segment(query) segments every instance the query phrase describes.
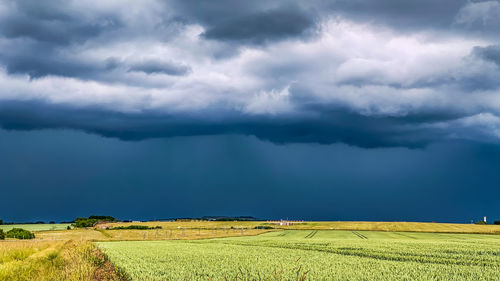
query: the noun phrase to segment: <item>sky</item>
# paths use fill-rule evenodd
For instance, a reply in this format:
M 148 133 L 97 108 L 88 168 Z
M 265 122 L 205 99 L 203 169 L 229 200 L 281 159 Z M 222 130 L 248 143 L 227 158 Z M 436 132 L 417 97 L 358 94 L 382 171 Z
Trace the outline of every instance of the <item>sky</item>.
M 500 32 L 500 1 L 460 0 L 315 0 L 307 1 L 287 0 L 267 1 L 219 0 L 205 1 L 183 0 L 107 1 L 85 0 L 0 0 L 0 218 L 9 221 L 46 220 L 67 220 L 92 214 L 112 215 L 124 219 L 150 219 L 212 215 L 247 215 L 263 218 L 286 218 L 315 220 L 388 220 L 469 222 L 487 217 L 500 220 L 500 209 L 494 199 L 500 196 Z

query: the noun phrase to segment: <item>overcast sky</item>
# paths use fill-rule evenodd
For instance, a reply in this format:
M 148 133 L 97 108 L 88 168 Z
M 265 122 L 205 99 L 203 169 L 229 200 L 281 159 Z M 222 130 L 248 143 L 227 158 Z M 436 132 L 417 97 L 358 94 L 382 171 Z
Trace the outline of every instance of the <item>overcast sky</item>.
M 85 195 L 104 186 L 111 193 L 119 192 L 128 205 L 139 193 L 184 194 L 182 190 L 191 190 L 196 199 L 183 201 L 183 205 L 138 211 L 137 216 L 156 217 L 244 213 L 272 217 L 290 215 L 322 219 L 404 219 L 465 221 L 486 212 L 500 217 L 500 210 L 484 197 L 498 193 L 498 178 L 491 170 L 499 167 L 500 161 L 487 155 L 498 153 L 500 138 L 500 1 L 460 0 L 276 0 L 217 0 L 205 1 L 183 0 L 108 1 L 86 0 L 0 0 L 0 129 L 0 187 L 11 205 L 23 199 L 36 200 L 29 191 L 56 190 L 46 203 L 77 202 L 71 215 L 100 210 L 119 215 L 127 209 L 118 205 L 103 210 L 108 196 L 97 203 L 84 205 Z M 432 212 L 408 211 L 411 196 L 428 189 L 439 190 L 433 195 L 447 196 L 447 211 L 439 213 L 439 200 L 424 203 Z M 243 200 L 249 207 L 245 209 L 231 203 L 217 210 L 189 204 L 205 199 L 207 190 L 219 195 L 217 203 Z M 37 216 L 34 208 L 9 214 L 7 207 L 0 207 L 0 216 L 13 219 L 63 217 L 56 209 Z M 119 168 L 125 164 L 128 176 L 141 178 L 133 185 L 118 174 L 111 174 L 105 179 L 90 171 L 103 165 Z M 145 166 L 167 173 L 184 159 L 193 159 L 193 166 L 175 169 L 176 177 L 149 175 Z M 379 190 L 385 207 L 355 198 L 368 189 Z M 78 150 L 73 158 L 64 158 L 65 146 L 50 145 L 46 147 L 38 142 L 65 143 Z M 396 175 L 378 166 L 387 161 L 387 168 L 403 163 L 407 170 Z M 284 195 L 287 200 L 275 209 L 263 207 L 276 199 Z M 66 169 L 88 176 L 65 181 Z M 214 177 L 207 181 L 189 180 L 208 171 Z M 314 194 L 309 197 L 303 213 L 298 210 L 304 193 Z M 263 156 L 257 161 L 246 161 L 257 147 Z M 238 147 L 240 154 L 226 153 L 216 147 Z M 352 213 L 352 204 L 363 201 L 366 208 Z M 473 169 L 467 181 L 455 173 Z M 347 163 L 356 163 L 347 167 L 336 158 L 339 153 Z M 281 195 L 285 185 L 291 185 L 289 194 Z M 121 147 L 114 155 L 104 148 Z M 447 169 L 429 169 L 445 162 Z M 155 155 L 164 155 L 170 159 L 154 160 Z M 291 160 L 301 163 L 286 170 Z M 453 162 L 453 155 L 460 155 L 461 163 Z M 13 173 L 13 161 L 22 174 Z M 36 164 L 23 163 L 36 156 Z M 225 165 L 232 165 L 233 173 L 224 169 Z M 466 205 L 472 193 L 477 197 Z M 72 159 L 79 164 L 71 170 Z M 243 196 L 242 190 L 256 195 Z

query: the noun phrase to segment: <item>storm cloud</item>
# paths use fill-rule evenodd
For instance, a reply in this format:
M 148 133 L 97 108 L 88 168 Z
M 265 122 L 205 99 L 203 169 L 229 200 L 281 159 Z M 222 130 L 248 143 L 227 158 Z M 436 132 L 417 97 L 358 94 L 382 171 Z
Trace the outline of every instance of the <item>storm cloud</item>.
M 500 1 L 397 1 L 393 0 L 319 1 L 240 1 L 228 0 L 206 1 L 91 1 L 0 1 L 0 126 L 12 130 L 57 128 L 74 129 L 127 140 L 181 136 L 234 134 L 251 135 L 277 143 L 345 143 L 363 147 L 381 147 L 394 146 L 421 147 L 433 142 L 450 139 L 464 139 L 497 144 L 500 140 L 500 36 L 496 31 L 500 26 L 497 14 L 500 9 Z

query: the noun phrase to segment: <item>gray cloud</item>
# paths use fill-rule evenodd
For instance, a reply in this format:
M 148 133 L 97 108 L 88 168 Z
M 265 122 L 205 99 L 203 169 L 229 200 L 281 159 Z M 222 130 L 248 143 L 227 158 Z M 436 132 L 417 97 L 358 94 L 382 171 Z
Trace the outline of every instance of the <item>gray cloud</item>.
M 13 74 L 26 74 L 33 78 L 38 78 L 52 75 L 66 77 L 76 77 L 84 79 L 96 79 L 98 74 L 116 68 L 116 63 L 112 60 L 107 60 L 95 62 L 82 60 L 66 54 L 62 54 L 55 50 L 45 44 L 33 44 L 27 43 L 19 48 L 13 48 L 0 54 L 0 62 L 4 63 L 8 73 Z
M 429 128 L 423 130 L 415 126 L 425 120 L 450 120 L 453 116 L 441 116 L 430 114 L 419 116 L 395 118 L 393 117 L 373 118 L 350 112 L 341 108 L 320 109 L 321 115 L 313 118 L 293 118 L 244 117 L 235 112 L 227 112 L 225 116 L 233 116 L 225 119 L 203 118 L 203 113 L 182 116 L 176 115 L 166 115 L 155 111 L 133 114 L 113 113 L 96 108 L 79 109 L 70 107 L 49 105 L 42 102 L 1 102 L 0 107 L 0 127 L 11 130 L 60 129 L 77 129 L 107 137 L 113 137 L 125 140 L 139 140 L 168 137 L 231 134 L 253 135 L 261 139 L 277 143 L 313 143 L 328 144 L 341 142 L 366 148 L 399 146 L 408 147 L 421 147 L 441 137 L 436 130 Z M 318 111 L 318 106 L 308 108 Z M 408 123 L 413 125 L 405 128 Z
M 258 44 L 294 37 L 301 37 L 311 32 L 314 28 L 318 19 L 316 13 L 305 4 L 294 1 L 283 0 L 277 1 L 238 1 L 218 0 L 205 3 L 201 1 L 175 1 L 169 2 L 181 12 L 183 18 L 190 22 L 198 23 L 207 28 L 203 34 L 208 39 L 227 41 L 235 41 L 239 43 Z
M 368 21 L 381 24 L 387 24 L 401 29 L 410 28 L 439 28 L 448 27 L 452 25 L 457 14 L 460 10 L 468 1 L 466 0 L 442 0 L 438 1 L 428 0 L 409 0 L 405 1 L 391 0 L 379 0 L 375 1 L 365 0 L 342 0 L 338 1 L 327 1 L 327 6 L 334 11 L 339 11 L 355 18 L 359 20 Z
M 468 30 L 480 35 L 498 37 L 498 30 L 500 27 L 500 18 L 497 16 L 500 12 L 500 1 L 496 0 L 480 0 L 476 1 L 470 1 L 460 9 L 455 18 L 455 25 L 464 30 Z
M 496 64 L 500 67 L 500 45 L 491 45 L 493 46 L 481 47 L 475 47 L 474 50 L 474 54 L 487 61 L 490 61 Z
M 145 61 L 132 64 L 129 71 L 136 71 L 143 72 L 149 74 L 159 73 L 164 74 L 176 76 L 182 76 L 188 74 L 190 71 L 190 67 L 183 65 L 169 62 L 155 61 Z
M 98 1 L 0 1 L 0 126 L 12 129 L 71 128 L 127 140 L 190 135 L 231 134 L 253 135 L 276 143 L 299 142 L 331 143 L 340 142 L 366 147 L 393 146 L 421 147 L 431 142 L 457 137 L 492 142 L 499 142 L 500 117 L 500 54 L 497 37 L 491 32 L 498 23 L 490 11 L 496 11 L 498 1 L 426 1 L 366 0 L 344 1 L 242 1 L 226 0 L 204 1 L 151 1 L 146 4 L 135 1 L 102 4 Z
M 314 26 L 314 20 L 308 15 L 298 9 L 283 8 L 281 9 L 272 10 L 228 19 L 220 22 L 216 25 L 209 27 L 204 34 L 205 37 L 211 39 L 225 40 L 248 41 L 254 43 L 262 43 L 269 40 L 274 40 L 301 35 Z
M 111 15 L 101 15 L 95 18 L 87 18 L 83 17 L 81 12 L 75 10 L 69 9 L 66 1 L 55 0 L 42 2 L 32 0 L 10 1 L 5 1 L 5 5 L 9 8 L 8 12 L 0 18 L 0 33 L 9 38 L 26 38 L 56 45 L 66 45 L 72 43 L 81 43 L 89 39 L 97 36 L 103 32 L 118 28 L 123 25 L 118 18 Z

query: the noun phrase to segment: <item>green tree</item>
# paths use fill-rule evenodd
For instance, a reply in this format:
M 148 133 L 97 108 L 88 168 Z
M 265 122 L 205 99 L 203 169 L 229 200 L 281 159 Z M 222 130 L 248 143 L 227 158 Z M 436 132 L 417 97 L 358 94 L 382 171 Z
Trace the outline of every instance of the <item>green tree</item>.
M 5 238 L 5 234 L 3 230 L 1 228 L 0 231 L 0 240 L 4 240 Z
M 72 225 L 75 227 L 84 228 L 88 227 L 92 227 L 98 222 L 114 222 L 118 220 L 113 217 L 109 216 L 97 216 L 93 215 L 86 218 L 84 218 L 80 217 L 76 218 Z
M 92 215 L 88 217 L 90 218 L 88 219 L 94 219 L 100 221 L 110 222 L 114 222 L 118 220 L 117 219 L 111 216 L 102 216 Z

